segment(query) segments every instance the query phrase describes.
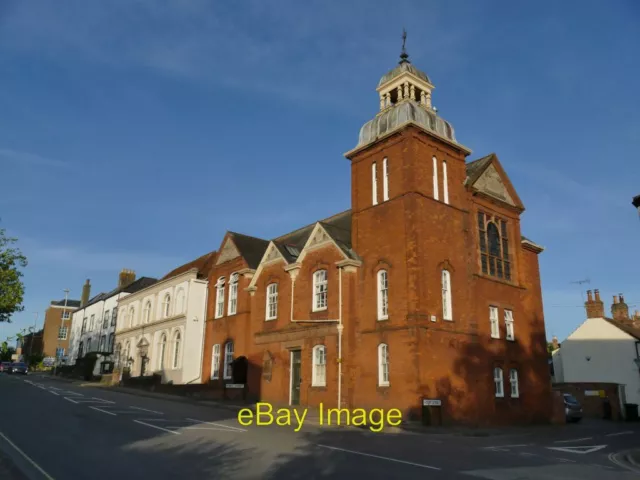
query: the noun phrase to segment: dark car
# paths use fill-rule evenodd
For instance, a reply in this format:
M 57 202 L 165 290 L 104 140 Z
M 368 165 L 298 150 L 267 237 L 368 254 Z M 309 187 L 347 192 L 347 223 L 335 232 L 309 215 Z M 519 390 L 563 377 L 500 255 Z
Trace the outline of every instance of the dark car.
M 10 367 L 9 368 L 8 373 L 16 373 L 26 375 L 28 374 L 28 368 L 26 364 L 24 363 L 19 362 L 17 363 L 12 363 Z
M 11 362 L 1 362 L 0 365 L 0 372 L 3 372 L 8 373 L 9 370 L 11 366 Z
M 564 394 L 565 414 L 567 423 L 573 422 L 577 422 L 581 420 L 583 415 L 583 410 L 581 405 L 577 399 L 572 395 L 568 394 Z

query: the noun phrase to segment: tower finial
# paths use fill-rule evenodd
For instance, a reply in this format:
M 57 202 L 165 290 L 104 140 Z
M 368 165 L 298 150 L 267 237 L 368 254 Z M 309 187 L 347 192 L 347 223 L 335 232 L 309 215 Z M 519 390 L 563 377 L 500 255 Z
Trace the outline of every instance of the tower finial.
M 408 59 L 409 55 L 406 53 L 406 49 L 405 47 L 407 34 L 405 28 L 403 28 L 403 34 L 402 36 L 403 40 L 402 47 L 402 51 L 400 56 L 401 60 L 399 63 L 410 63 Z

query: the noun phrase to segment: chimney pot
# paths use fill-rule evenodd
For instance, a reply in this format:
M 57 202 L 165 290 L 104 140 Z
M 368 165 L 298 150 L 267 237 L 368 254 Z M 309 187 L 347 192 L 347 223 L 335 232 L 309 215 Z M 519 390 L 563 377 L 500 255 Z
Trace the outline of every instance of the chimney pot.
M 624 298 L 622 293 L 620 293 L 619 296 L 619 301 L 620 303 L 624 303 Z
M 587 302 L 590 303 L 593 301 L 592 292 L 591 290 L 587 290 Z
M 618 302 L 618 297 L 619 296 L 615 295 L 613 297 L 613 304 L 617 304 Z
M 595 291 L 594 289 L 595 297 L 595 301 L 599 302 L 600 300 L 600 294 L 598 289 L 596 289 Z

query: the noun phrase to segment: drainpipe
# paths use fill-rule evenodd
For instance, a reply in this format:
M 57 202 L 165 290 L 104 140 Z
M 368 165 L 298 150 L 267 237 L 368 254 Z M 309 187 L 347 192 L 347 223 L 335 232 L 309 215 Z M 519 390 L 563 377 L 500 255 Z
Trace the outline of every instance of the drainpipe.
M 294 320 L 293 316 L 295 284 L 295 276 L 292 280 L 291 306 L 290 315 L 290 319 L 291 323 L 337 323 L 338 341 L 338 396 L 337 400 L 338 408 L 341 408 L 342 378 L 342 336 L 343 332 L 342 313 L 342 307 L 343 303 L 342 298 L 342 271 L 344 267 L 339 266 L 339 312 L 338 319 L 316 320 Z

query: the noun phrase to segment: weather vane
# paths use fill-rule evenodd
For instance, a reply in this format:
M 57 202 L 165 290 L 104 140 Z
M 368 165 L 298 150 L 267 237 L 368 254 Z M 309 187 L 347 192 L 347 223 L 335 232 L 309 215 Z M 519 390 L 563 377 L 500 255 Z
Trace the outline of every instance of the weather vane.
M 408 55 L 406 52 L 406 46 L 405 48 L 406 43 L 406 39 L 407 35 L 406 30 L 407 29 L 403 28 L 403 33 L 402 37 L 403 41 L 402 45 L 402 49 L 401 56 L 400 54 L 401 59 L 400 63 L 407 62 L 408 62 Z

